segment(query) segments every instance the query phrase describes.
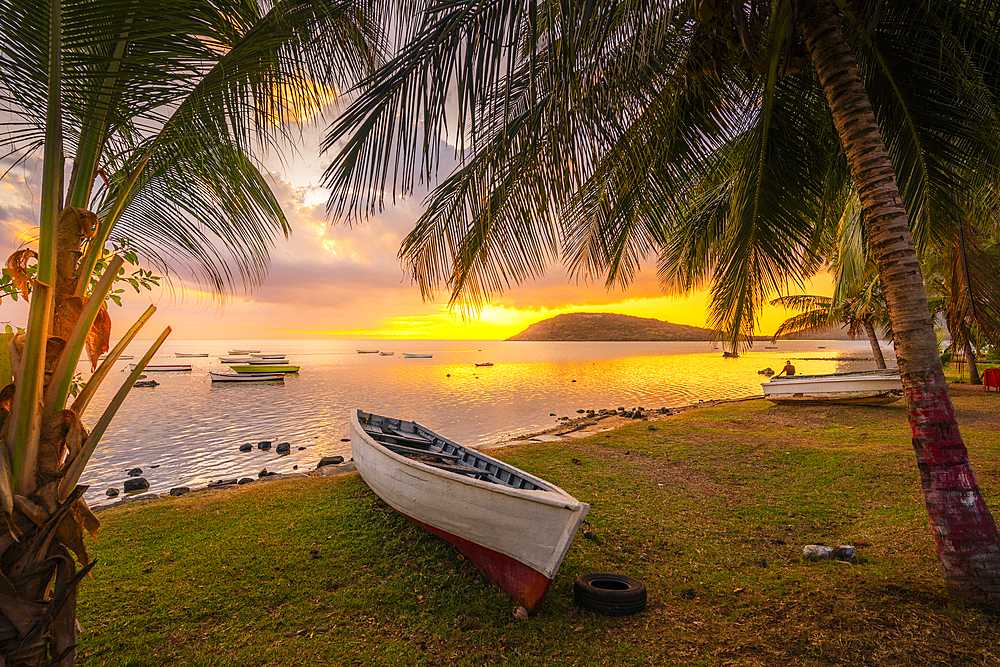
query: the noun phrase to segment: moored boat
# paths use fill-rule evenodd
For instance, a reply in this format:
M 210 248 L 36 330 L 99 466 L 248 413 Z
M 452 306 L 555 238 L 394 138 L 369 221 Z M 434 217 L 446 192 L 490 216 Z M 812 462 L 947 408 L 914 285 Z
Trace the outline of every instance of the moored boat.
M 864 405 L 885 405 L 899 400 L 904 393 L 898 369 L 882 369 L 878 370 L 816 375 L 775 376 L 768 382 L 761 385 L 766 399 L 776 402 L 807 402 L 846 403 Z
M 478 367 L 492 367 L 494 364 L 491 362 L 485 362 L 483 363 L 476 363 L 475 366 Z
M 358 354 L 374 354 L 379 353 L 379 350 L 364 350 L 358 349 L 356 350 Z
M 263 359 L 283 359 L 286 355 L 282 353 L 267 353 L 263 354 L 258 352 L 256 353 L 250 353 L 250 357 L 254 358 Z
M 388 352 L 379 352 L 379 355 L 382 356 L 393 356 L 394 354 L 395 353 L 390 351 Z
M 192 371 L 192 366 L 188 364 L 159 364 L 157 365 L 148 365 L 144 368 L 144 372 L 159 372 L 182 371 Z M 129 364 L 130 370 L 134 370 L 139 366 L 136 364 Z
M 175 353 L 175 356 L 179 358 L 194 358 L 209 357 L 208 353 Z
M 222 373 L 210 372 L 210 377 L 212 382 L 248 382 L 271 381 L 280 381 L 284 379 L 284 373 Z
M 351 438 L 353 459 L 362 478 L 383 501 L 412 521 L 455 545 L 464 555 L 530 613 L 537 612 L 544 595 L 555 576 L 589 507 L 558 487 L 513 466 L 456 443 L 416 423 L 370 414 L 356 409 L 351 411 Z
M 235 373 L 297 373 L 300 367 L 296 365 L 282 364 L 231 364 L 230 367 Z
M 223 363 L 246 363 L 249 361 L 249 357 L 243 356 L 222 356 L 224 357 L 219 357 L 219 361 Z
M 287 364 L 288 360 L 283 357 L 278 358 L 267 358 L 269 359 L 251 358 L 247 359 L 239 363 L 243 363 L 253 365 L 264 365 L 283 364 Z
M 402 356 L 404 358 L 432 358 L 434 354 L 428 353 L 403 353 Z
M 249 350 L 235 349 L 233 350 L 229 350 L 227 354 L 234 355 L 246 355 L 254 353 L 259 353 L 259 350 Z

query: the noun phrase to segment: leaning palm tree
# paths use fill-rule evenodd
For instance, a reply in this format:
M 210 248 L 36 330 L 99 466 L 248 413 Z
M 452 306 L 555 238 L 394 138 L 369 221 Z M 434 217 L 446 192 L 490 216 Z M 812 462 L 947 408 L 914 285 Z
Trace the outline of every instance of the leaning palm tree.
M 122 256 L 108 256 L 107 242 L 125 235 L 150 261 L 168 271 L 181 269 L 218 295 L 258 283 L 266 272 L 268 252 L 276 237 L 288 233 L 288 225 L 253 156 L 291 136 L 288 120 L 321 111 L 341 88 L 370 67 L 377 35 L 363 3 L 286 0 L 275 4 L 225 0 L 147 3 L 130 0 L 0 0 L 0 97 L 9 113 L 2 124 L 7 159 L 32 160 L 41 148 L 43 169 L 37 248 L 18 250 L 6 266 L 30 304 L 26 329 L 9 346 L 15 381 L 0 390 L 0 433 L 5 441 L 0 462 L 0 504 L 8 529 L 0 539 L 0 665 L 73 664 L 77 635 L 75 605 L 77 585 L 91 568 L 82 539 L 83 530 L 96 531 L 99 523 L 84 501 L 79 479 L 115 412 L 170 328 L 159 336 L 91 429 L 84 426 L 85 411 L 107 372 L 155 309 L 150 308 L 97 367 L 98 356 L 109 348 L 110 321 L 103 303 L 122 266 Z M 85 348 L 96 370 L 71 402 L 70 383 Z M 63 184 L 64 154 L 73 157 L 69 186 Z
M 562 252 L 578 272 L 626 285 L 649 252 L 658 254 L 660 276 L 668 287 L 682 290 L 709 284 L 713 323 L 723 326 L 731 343 L 745 343 L 768 296 L 823 264 L 830 227 L 841 216 L 846 191 L 854 187 L 889 312 L 921 481 L 938 555 L 948 587 L 961 597 L 1000 605 L 1000 537 L 973 475 L 944 379 L 916 250 L 942 238 L 933 222 L 946 220 L 953 198 L 997 180 L 1000 116 L 997 105 L 1000 42 L 994 4 L 940 0 L 837 3 L 833 0 L 551 2 L 544 0 L 498 3 L 425 1 L 407 5 L 396 33 L 407 38 L 396 55 L 332 127 L 326 145 L 344 141 L 327 173 L 333 212 L 359 219 L 384 205 L 387 194 L 410 194 L 419 180 L 434 178 L 446 130 L 460 151 L 459 167 L 436 187 L 400 253 L 426 296 L 446 287 L 454 304 L 478 304 L 508 286 L 540 274 Z

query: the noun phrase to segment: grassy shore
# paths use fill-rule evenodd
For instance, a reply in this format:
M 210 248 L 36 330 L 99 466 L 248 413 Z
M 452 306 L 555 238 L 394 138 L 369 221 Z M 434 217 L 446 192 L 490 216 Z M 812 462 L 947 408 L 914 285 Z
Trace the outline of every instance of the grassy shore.
M 593 665 L 1000 665 L 1000 618 L 948 599 L 934 556 L 903 407 L 775 407 L 761 400 L 696 409 L 656 422 L 642 422 L 579 440 L 511 447 L 490 452 L 559 485 L 592 506 L 590 518 L 597 540 L 576 539 L 539 615 L 517 622 L 509 598 L 491 586 L 451 546 L 410 524 L 379 501 L 357 475 L 281 481 L 120 506 L 101 513 L 102 532 L 88 547 L 99 562 L 80 594 L 81 665 Z M 979 482 L 993 511 L 1000 512 L 1000 396 L 957 385 L 952 391 Z M 573 577 L 585 571 L 616 571 L 643 578 L 650 592 L 648 611 L 631 617 L 607 618 L 576 608 L 572 595 Z M 803 544 L 856 544 L 861 563 L 801 561 Z

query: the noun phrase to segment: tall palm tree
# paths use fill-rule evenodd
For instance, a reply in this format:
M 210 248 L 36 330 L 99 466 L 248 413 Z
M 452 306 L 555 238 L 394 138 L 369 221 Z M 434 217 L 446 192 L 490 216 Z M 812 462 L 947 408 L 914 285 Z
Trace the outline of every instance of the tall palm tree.
M 820 265 L 831 225 L 841 216 L 847 188 L 854 187 L 890 315 L 917 461 L 935 542 L 948 587 L 961 597 L 1000 605 L 1000 537 L 971 470 L 945 384 L 916 250 L 941 239 L 938 213 L 955 208 L 952 197 L 996 180 L 1000 134 L 996 101 L 999 43 L 994 3 L 936 0 L 838 3 L 828 0 L 550 2 L 542 0 L 500 3 L 426 0 L 408 5 L 397 33 L 407 38 L 396 55 L 331 128 L 326 147 L 345 140 L 327 172 L 333 212 L 361 218 L 383 205 L 387 194 L 409 194 L 420 178 L 434 178 L 446 130 L 460 150 L 460 166 L 438 185 L 400 253 L 426 296 L 445 286 L 454 303 L 480 304 L 491 294 L 539 274 L 563 250 L 574 270 L 625 285 L 648 253 L 659 253 L 659 275 L 670 288 L 711 284 L 713 324 L 723 324 L 732 343 L 746 342 L 767 296 Z
M 261 149 L 280 146 L 294 135 L 288 121 L 322 111 L 337 92 L 371 67 L 378 37 L 366 4 L 349 0 L 284 0 L 276 3 L 230 0 L 143 3 L 136 0 L 0 0 L 0 97 L 8 112 L 2 124 L 7 157 L 30 160 L 41 147 L 43 167 L 38 248 L 16 252 L 7 265 L 30 303 L 26 332 L 15 336 L 10 349 L 15 382 L 0 390 L 0 433 L 5 441 L 0 458 L 0 503 L 8 527 L 0 541 L 0 665 L 73 664 L 77 635 L 75 616 L 76 585 L 91 568 L 82 539 L 83 530 L 96 531 L 99 523 L 84 501 L 79 478 L 115 412 L 170 328 L 161 333 L 91 430 L 83 426 L 84 411 L 112 365 L 154 310 L 150 308 L 97 367 L 97 357 L 109 347 L 110 321 L 103 303 L 122 264 L 121 256 L 107 256 L 106 242 L 124 234 L 152 262 L 169 271 L 179 267 L 218 295 L 261 281 L 274 238 L 288 232 L 288 225 L 256 162 Z M 96 371 L 71 403 L 69 385 L 85 346 Z M 69 186 L 63 184 L 64 155 L 73 157 Z M 71 551 L 83 567 L 78 573 Z

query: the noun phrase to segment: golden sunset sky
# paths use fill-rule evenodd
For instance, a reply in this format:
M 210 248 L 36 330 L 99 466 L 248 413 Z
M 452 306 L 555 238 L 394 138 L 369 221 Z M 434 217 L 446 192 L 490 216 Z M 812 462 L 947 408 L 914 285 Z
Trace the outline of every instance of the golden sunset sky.
M 401 241 L 422 212 L 422 195 L 402 201 L 366 223 L 352 227 L 331 226 L 324 211 L 328 192 L 317 184 L 329 158 L 318 155 L 320 128 L 310 127 L 305 134 L 305 143 L 296 156 L 266 159 L 275 193 L 294 229 L 289 241 L 280 240 L 274 248 L 270 272 L 262 288 L 225 304 L 183 286 L 183 277 L 174 277 L 171 288 L 138 294 L 127 289 L 123 308 L 110 307 L 116 333 L 124 331 L 151 302 L 159 307 L 149 331 L 172 325 L 174 339 L 313 338 L 504 339 L 533 323 L 566 312 L 612 312 L 698 326 L 706 325 L 706 293 L 701 291 L 683 299 L 663 297 L 652 262 L 626 291 L 606 289 L 602 280 L 583 284 L 569 279 L 560 264 L 552 266 L 543 278 L 517 287 L 498 297 L 473 319 L 448 311 L 446 293 L 433 302 L 423 302 L 417 287 L 409 280 L 396 256 Z M 4 258 L 37 232 L 39 166 L 34 161 L 9 171 L 0 188 L 0 248 Z M 0 321 L 23 326 L 27 314 L 23 302 L 4 301 L 0 306 Z M 761 318 L 760 333 L 769 334 L 791 313 L 772 307 Z M 831 294 L 830 282 L 825 273 L 803 289 L 805 293 Z

